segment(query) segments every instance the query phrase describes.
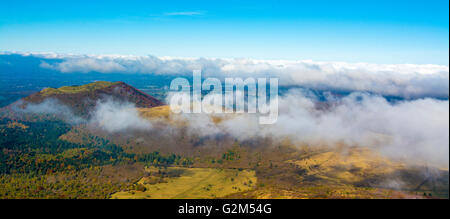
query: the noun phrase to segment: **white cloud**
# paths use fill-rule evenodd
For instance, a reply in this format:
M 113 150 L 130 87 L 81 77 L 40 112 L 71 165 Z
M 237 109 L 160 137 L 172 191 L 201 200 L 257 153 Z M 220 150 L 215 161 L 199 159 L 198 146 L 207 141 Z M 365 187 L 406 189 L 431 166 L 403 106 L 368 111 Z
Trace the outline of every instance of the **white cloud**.
M 308 88 L 328 90 L 363 91 L 386 95 L 400 96 L 408 98 L 413 97 L 423 97 L 427 96 L 449 98 L 449 67 L 441 65 L 423 64 L 380 64 L 333 62 L 316 62 L 308 60 L 293 61 L 283 60 L 228 59 L 204 58 L 179 58 L 146 56 L 94 55 L 57 55 L 57 57 L 64 60 L 62 62 L 50 64 L 43 62 L 40 67 L 54 69 L 65 73 L 74 72 L 129 73 L 148 74 L 191 75 L 193 70 L 201 69 L 204 77 L 278 77 L 281 85 L 303 86 Z
M 140 116 L 136 108 L 133 104 L 116 102 L 111 100 L 107 100 L 105 101 L 99 101 L 96 106 L 96 108 L 90 121 L 90 123 L 95 124 L 107 131 L 112 133 L 124 131 L 147 130 L 151 129 L 152 127 L 151 123 Z
M 78 117 L 73 113 L 72 108 L 62 103 L 56 99 L 49 98 L 40 103 L 28 103 L 24 109 L 17 107 L 23 103 L 23 101 L 19 101 L 13 105 L 13 110 L 17 112 L 52 115 L 69 123 L 76 124 L 84 123 L 93 125 L 111 133 L 141 130 L 150 130 L 152 126 L 151 122 L 141 117 L 135 106 L 131 103 L 114 101 L 109 98 L 97 101 L 95 109 L 90 112 L 90 119 Z
M 82 59 L 73 59 L 69 61 L 63 62 L 58 64 L 57 67 L 49 64 L 43 61 L 40 66 L 46 68 L 55 69 L 65 73 L 70 72 L 78 72 L 85 73 L 93 71 L 98 72 L 105 73 L 118 72 L 122 72 L 126 70 L 122 65 L 116 62 L 110 60 L 90 58 L 86 58 Z M 87 65 L 90 68 L 86 68 Z
M 20 106 L 25 102 L 21 100 L 17 102 L 12 105 L 14 111 L 19 112 L 39 114 L 44 114 L 53 115 L 68 122 L 73 124 L 77 124 L 85 122 L 85 119 L 75 115 L 70 107 L 66 106 L 56 99 L 48 98 L 40 103 L 27 103 L 26 107 L 22 109 Z

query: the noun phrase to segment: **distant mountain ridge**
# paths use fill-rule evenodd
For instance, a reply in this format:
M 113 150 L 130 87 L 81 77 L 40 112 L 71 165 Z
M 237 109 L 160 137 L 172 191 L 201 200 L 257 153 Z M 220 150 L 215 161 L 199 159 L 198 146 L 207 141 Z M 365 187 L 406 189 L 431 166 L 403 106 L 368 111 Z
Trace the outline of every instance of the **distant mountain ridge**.
M 115 101 L 126 102 L 131 103 L 140 108 L 150 108 L 164 105 L 164 103 L 157 99 L 123 82 L 114 82 L 98 81 L 86 85 L 66 86 L 58 88 L 47 88 L 24 98 L 15 103 L 21 108 L 25 108 L 27 104 L 34 103 L 32 104 L 37 104 L 41 103 L 47 99 L 54 99 L 67 106 L 72 108 L 75 114 L 83 116 L 88 116 L 89 112 L 95 107 L 98 101 L 105 100 L 109 98 Z

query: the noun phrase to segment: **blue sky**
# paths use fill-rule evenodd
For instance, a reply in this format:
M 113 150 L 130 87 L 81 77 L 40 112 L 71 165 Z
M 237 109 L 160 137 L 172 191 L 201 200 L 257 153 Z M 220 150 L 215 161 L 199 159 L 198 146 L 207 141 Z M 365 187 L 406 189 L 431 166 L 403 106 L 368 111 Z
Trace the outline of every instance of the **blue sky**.
M 385 63 L 449 64 L 449 1 L 443 1 L 324 1 L 220 1 L 103 1 L 30 1 L 19 0 L 11 1 L 0 0 L 0 51 L 73 53 L 80 54 L 120 54 L 195 57 L 278 59 L 310 59 L 318 61 L 335 61 Z

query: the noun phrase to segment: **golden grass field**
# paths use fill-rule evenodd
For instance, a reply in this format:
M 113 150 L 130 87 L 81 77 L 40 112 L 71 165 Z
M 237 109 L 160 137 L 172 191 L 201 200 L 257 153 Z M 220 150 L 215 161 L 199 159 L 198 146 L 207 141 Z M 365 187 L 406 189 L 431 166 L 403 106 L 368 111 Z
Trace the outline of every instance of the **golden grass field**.
M 149 120 L 154 121 L 159 121 L 167 124 L 174 125 L 178 127 L 184 127 L 188 125 L 188 120 L 181 115 L 180 114 L 176 114 L 171 111 L 171 107 L 168 105 L 159 106 L 150 108 L 137 108 L 137 110 L 142 117 Z M 208 114 L 210 120 L 216 125 L 233 118 L 236 115 L 230 114 Z
M 353 183 L 364 180 L 369 177 L 387 174 L 389 174 L 395 171 L 403 169 L 404 165 L 398 162 L 394 162 L 367 148 L 358 148 L 354 147 L 343 151 L 332 151 L 315 154 L 307 158 L 295 161 L 288 161 L 286 162 L 291 163 L 301 168 L 307 170 L 307 174 L 322 178 L 332 182 Z
M 201 168 L 168 167 L 168 171 L 180 171 L 182 175 L 175 177 L 165 177 L 155 182 L 155 177 L 151 175 L 159 170 L 156 167 L 146 168 L 146 170 L 151 176 L 144 177 L 136 183 L 145 186 L 146 191 L 133 191 L 119 192 L 112 195 L 112 199 L 197 199 L 220 198 L 235 193 L 247 191 L 254 188 L 257 182 L 255 171 L 231 169 Z
M 161 106 L 149 108 L 137 108 L 137 109 L 141 116 L 148 119 L 169 119 L 170 113 L 171 115 L 170 108 L 168 105 L 163 105 L 165 106 Z

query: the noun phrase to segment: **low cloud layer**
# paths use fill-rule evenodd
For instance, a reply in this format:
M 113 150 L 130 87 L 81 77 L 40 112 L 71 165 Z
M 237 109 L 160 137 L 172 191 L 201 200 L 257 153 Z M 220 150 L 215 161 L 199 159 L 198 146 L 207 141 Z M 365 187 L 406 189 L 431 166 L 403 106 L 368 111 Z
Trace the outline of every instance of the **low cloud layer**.
M 221 115 L 226 118 L 220 123 L 216 124 L 213 120 L 204 115 L 189 114 L 179 115 L 182 119 L 188 119 L 191 132 L 201 135 L 207 135 L 228 134 L 241 140 L 250 140 L 257 137 L 267 137 L 280 141 L 289 140 L 299 145 L 305 144 L 313 147 L 321 145 L 334 146 L 341 144 L 371 148 L 381 152 L 390 157 L 417 164 L 431 164 L 443 167 L 448 167 L 449 161 L 449 101 L 438 100 L 429 98 L 391 103 L 381 96 L 364 93 L 353 93 L 343 99 L 335 99 L 330 96 L 328 101 L 329 107 L 317 108 L 317 98 L 313 94 L 301 90 L 292 90 L 285 96 L 279 99 L 279 114 L 278 121 L 272 125 L 258 125 L 258 115 L 249 114 Z
M 38 114 L 47 114 L 63 120 L 74 125 L 83 123 L 98 127 L 110 133 L 124 132 L 140 130 L 148 130 L 152 127 L 151 123 L 140 116 L 135 106 L 130 103 L 114 101 L 111 99 L 102 100 L 97 102 L 95 109 L 90 114 L 89 119 L 78 116 L 74 114 L 70 107 L 63 104 L 57 100 L 51 98 L 37 104 L 30 103 L 23 109 L 16 107 L 12 108 L 17 112 L 31 113 Z
M 12 105 L 14 112 L 24 113 L 43 114 L 54 116 L 54 117 L 63 119 L 68 122 L 72 124 L 77 124 L 86 122 L 86 120 L 74 114 L 71 108 L 61 103 L 57 99 L 49 98 L 40 103 L 27 103 L 25 108 L 17 107 L 23 104 L 22 100 Z
M 150 122 L 147 121 L 140 116 L 136 108 L 133 104 L 127 103 L 116 102 L 111 100 L 97 102 L 97 106 L 90 121 L 90 122 L 95 124 L 109 132 L 133 131 L 138 130 L 148 130 L 152 127 Z
M 337 105 L 325 111 L 312 108 L 311 99 L 299 94 L 291 94 L 281 100 L 280 105 L 280 115 L 279 120 L 275 125 L 270 127 L 266 133 L 280 136 L 288 135 L 300 141 L 312 144 L 317 143 L 324 143 L 332 145 L 338 142 L 343 142 L 350 145 L 364 146 L 379 150 L 390 156 L 424 164 L 431 163 L 448 167 L 449 157 L 449 102 L 432 99 L 423 99 L 394 103 L 390 103 L 380 96 L 354 93 L 338 101 Z
M 204 77 L 216 77 L 220 78 L 231 77 L 278 77 L 281 85 L 300 86 L 313 89 L 372 92 L 376 94 L 398 96 L 408 98 L 431 97 L 449 98 L 449 67 L 443 65 L 421 64 L 378 64 L 334 62 L 319 62 L 307 60 L 294 61 L 282 60 L 227 59 L 199 58 L 184 58 L 141 56 L 99 55 L 69 55 L 47 54 L 23 54 L 36 56 L 43 58 L 40 68 L 51 69 L 65 73 L 86 73 L 90 72 L 111 73 L 180 75 L 192 76 L 192 71 L 201 69 Z

